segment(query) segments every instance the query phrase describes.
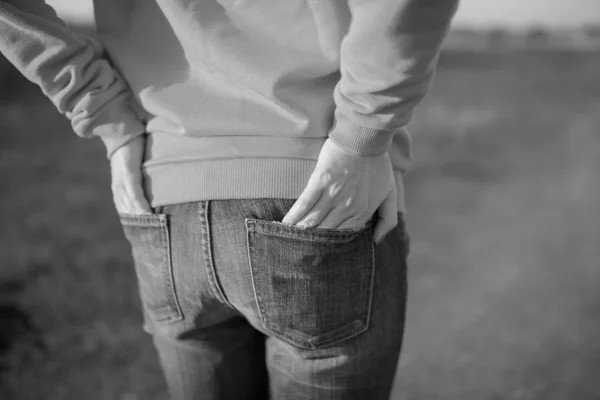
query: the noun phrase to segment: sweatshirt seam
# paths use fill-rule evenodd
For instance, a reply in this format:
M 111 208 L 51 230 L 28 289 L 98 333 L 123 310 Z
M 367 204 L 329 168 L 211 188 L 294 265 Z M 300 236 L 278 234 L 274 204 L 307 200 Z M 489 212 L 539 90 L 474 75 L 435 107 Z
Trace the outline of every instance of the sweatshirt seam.
M 315 28 L 316 33 L 319 46 L 320 50 L 321 50 L 322 54 L 326 55 L 327 54 L 326 50 L 324 46 L 324 39 L 322 35 L 321 29 L 319 27 L 315 14 L 314 4 L 312 0 L 306 0 L 306 3 L 310 12 L 311 18 L 312 21 Z

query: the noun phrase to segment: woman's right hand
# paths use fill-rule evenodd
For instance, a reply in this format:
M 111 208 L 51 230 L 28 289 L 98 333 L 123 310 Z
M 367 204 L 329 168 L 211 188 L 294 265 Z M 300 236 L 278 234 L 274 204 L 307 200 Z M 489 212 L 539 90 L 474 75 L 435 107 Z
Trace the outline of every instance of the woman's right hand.
M 376 156 L 365 156 L 347 152 L 329 138 L 324 143 L 315 168 L 303 192 L 285 216 L 281 222 L 304 227 L 334 229 L 354 229 L 362 227 L 377 212 L 377 217 L 374 222 L 374 239 L 377 244 L 398 224 L 397 205 L 397 190 L 392 163 L 388 153 Z
M 148 202 L 145 197 L 142 185 L 142 165 L 146 135 L 141 135 L 136 138 L 115 151 L 110 159 L 113 197 L 117 212 L 121 214 L 151 214 L 152 211 Z

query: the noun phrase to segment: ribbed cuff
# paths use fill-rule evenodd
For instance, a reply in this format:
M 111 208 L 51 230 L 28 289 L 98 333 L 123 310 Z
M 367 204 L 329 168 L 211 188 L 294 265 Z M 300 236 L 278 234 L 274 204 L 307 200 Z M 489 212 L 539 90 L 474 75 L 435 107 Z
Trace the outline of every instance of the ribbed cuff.
M 121 98 L 107 106 L 103 111 L 92 120 L 83 119 L 73 124 L 75 132 L 89 132 L 84 135 L 78 134 L 85 137 L 96 136 L 101 138 L 107 150 L 107 158 L 111 158 L 115 151 L 137 137 L 145 133 L 146 129 L 145 124 L 136 113 L 133 108 L 129 98 Z M 93 125 L 87 129 L 86 124 Z
M 372 128 L 359 125 L 347 119 L 336 119 L 334 126 L 328 136 L 336 145 L 349 152 L 361 155 L 370 156 L 375 156 L 382 155 L 390 149 L 395 130 Z

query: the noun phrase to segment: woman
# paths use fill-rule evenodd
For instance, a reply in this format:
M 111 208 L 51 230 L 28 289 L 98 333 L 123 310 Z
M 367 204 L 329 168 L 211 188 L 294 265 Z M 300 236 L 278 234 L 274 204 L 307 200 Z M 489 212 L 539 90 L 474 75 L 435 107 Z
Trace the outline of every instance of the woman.
M 74 131 L 82 137 L 101 137 L 111 164 L 115 207 L 132 247 L 147 332 L 152 333 L 172 399 L 384 399 L 389 397 L 401 348 L 406 302 L 406 261 L 408 250 L 402 177 L 410 163 L 410 138 L 405 126 L 430 85 L 441 44 L 459 2 L 450 0 L 215 0 L 94 0 L 98 40 L 72 32 L 42 0 L 0 0 L 0 50 L 26 77 L 38 84 L 59 110 L 71 120 Z

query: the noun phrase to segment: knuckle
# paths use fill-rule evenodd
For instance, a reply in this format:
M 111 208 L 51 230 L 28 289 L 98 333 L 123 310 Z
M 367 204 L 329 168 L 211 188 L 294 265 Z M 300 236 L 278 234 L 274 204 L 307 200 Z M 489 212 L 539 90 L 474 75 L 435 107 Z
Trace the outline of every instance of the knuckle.
M 330 185 L 327 192 L 329 196 L 333 198 L 337 196 L 342 192 L 343 186 L 342 184 L 338 182 L 334 182 L 331 186 Z
M 347 209 L 351 207 L 355 204 L 355 199 L 352 197 L 348 197 L 344 202 L 344 208 L 348 208 Z
M 326 171 L 322 173 L 320 177 L 320 181 L 325 184 L 328 184 L 333 181 L 333 177 L 331 173 L 327 171 Z
M 316 221 L 322 219 L 321 217 L 321 213 L 319 213 L 313 212 L 306 216 L 303 220 L 305 224 L 314 224 L 315 222 Z

